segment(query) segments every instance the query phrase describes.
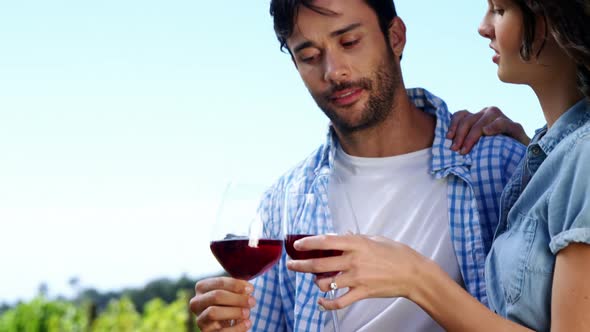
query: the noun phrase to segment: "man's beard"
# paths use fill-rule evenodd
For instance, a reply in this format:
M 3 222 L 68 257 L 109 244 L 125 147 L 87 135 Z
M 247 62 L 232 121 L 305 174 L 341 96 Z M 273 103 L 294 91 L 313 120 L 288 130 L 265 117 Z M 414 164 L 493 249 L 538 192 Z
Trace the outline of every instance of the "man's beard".
M 389 115 L 392 111 L 394 102 L 395 89 L 400 80 L 400 74 L 394 65 L 393 53 L 390 53 L 385 62 L 380 65 L 375 73 L 372 75 L 373 79 L 365 78 L 360 79 L 354 82 L 345 82 L 334 85 L 327 91 L 318 95 L 311 93 L 318 106 L 326 115 L 331 120 L 332 124 L 337 130 L 343 134 L 349 134 L 374 127 L 383 122 Z M 335 92 L 351 88 L 361 88 L 369 92 L 369 99 L 365 107 L 361 112 L 361 117 L 358 121 L 348 120 L 345 117 L 338 114 L 337 110 L 330 106 L 330 98 Z M 346 111 L 345 107 L 341 107 L 340 112 Z M 350 106 L 354 108 L 354 104 Z

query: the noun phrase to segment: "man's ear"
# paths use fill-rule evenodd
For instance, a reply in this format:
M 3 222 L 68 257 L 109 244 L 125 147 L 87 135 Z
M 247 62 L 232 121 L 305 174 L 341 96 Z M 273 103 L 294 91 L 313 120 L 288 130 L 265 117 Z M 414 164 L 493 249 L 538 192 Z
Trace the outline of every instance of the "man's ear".
M 392 21 L 388 29 L 390 46 L 395 55 L 401 59 L 405 47 L 406 41 L 406 27 L 404 21 L 399 17 L 395 17 Z

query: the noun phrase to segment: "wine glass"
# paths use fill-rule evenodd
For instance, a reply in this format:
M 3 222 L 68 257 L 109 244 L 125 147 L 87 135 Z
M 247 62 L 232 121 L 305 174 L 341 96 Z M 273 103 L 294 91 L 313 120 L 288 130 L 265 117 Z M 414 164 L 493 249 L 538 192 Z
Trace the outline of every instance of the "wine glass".
M 265 188 L 262 184 L 234 182 L 228 184 L 223 194 L 211 236 L 210 249 L 220 264 L 231 277 L 243 280 L 250 280 L 262 274 L 274 265 L 281 257 L 283 245 L 283 239 L 280 228 L 277 232 L 265 231 L 265 226 L 258 209 L 259 203 Z M 235 322 L 231 321 L 230 326 Z
M 294 242 L 305 237 L 323 234 L 339 234 L 333 231 L 326 232 L 327 226 L 319 227 L 317 222 L 313 220 L 316 204 L 318 204 L 316 195 L 312 193 L 299 193 L 292 189 L 287 189 L 285 192 L 283 218 L 282 217 L 283 232 L 285 239 L 285 249 L 290 258 L 296 260 L 303 259 L 322 258 L 342 255 L 342 251 L 338 250 L 321 250 L 299 251 L 294 249 Z M 354 223 L 351 230 L 345 230 L 347 234 L 353 233 L 358 234 L 358 224 L 347 193 L 343 192 L 347 208 L 350 213 Z M 336 310 L 331 310 L 331 316 L 335 332 L 340 332 L 338 318 Z M 333 277 L 340 273 L 339 271 L 330 271 L 321 273 L 314 273 L 317 278 L 328 278 Z M 334 300 L 336 296 L 336 289 L 334 288 L 328 292 L 329 299 Z

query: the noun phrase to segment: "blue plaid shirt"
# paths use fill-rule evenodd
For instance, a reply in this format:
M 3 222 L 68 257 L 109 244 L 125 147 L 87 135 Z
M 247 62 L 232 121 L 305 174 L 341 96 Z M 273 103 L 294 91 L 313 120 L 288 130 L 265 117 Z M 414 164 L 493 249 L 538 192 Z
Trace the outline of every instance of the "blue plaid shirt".
M 451 142 L 445 138 L 450 122 L 451 116 L 444 101 L 423 89 L 408 89 L 408 96 L 417 107 L 437 118 L 434 143 L 432 149 L 431 172 L 438 179 L 446 178 L 448 182 L 448 201 L 451 238 L 466 288 L 477 299 L 487 305 L 484 272 L 485 260 L 498 222 L 499 200 L 503 189 L 525 153 L 525 147 L 514 140 L 502 136 L 482 137 L 469 154 L 463 155 L 450 150 Z M 321 331 L 328 314 L 319 310 L 317 300 L 326 295 L 315 286 L 313 274 L 296 273 L 286 268 L 287 255 L 284 251 L 279 263 L 264 274 L 253 281 L 257 304 L 252 310 L 253 331 Z M 310 204 L 306 218 L 309 222 L 303 226 L 300 233 L 334 232 L 328 205 L 328 182 L 332 171 L 337 142 L 335 134 L 330 130 L 326 143 L 278 180 L 276 184 L 268 190 L 261 202 L 261 212 L 265 225 L 265 232 L 269 235 L 280 234 L 286 188 L 292 191 L 314 195 L 300 195 L 308 198 L 300 204 Z

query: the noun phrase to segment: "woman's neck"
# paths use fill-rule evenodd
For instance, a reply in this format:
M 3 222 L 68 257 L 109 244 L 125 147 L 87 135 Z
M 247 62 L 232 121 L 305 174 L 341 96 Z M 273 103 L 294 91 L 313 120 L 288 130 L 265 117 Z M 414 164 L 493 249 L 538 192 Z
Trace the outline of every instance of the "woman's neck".
M 550 128 L 559 118 L 563 114 L 574 105 L 583 98 L 583 95 L 577 86 L 576 81 L 566 80 L 559 80 L 559 77 L 555 77 L 553 81 L 547 84 L 540 86 L 534 86 L 533 89 L 538 99 L 548 126 Z

